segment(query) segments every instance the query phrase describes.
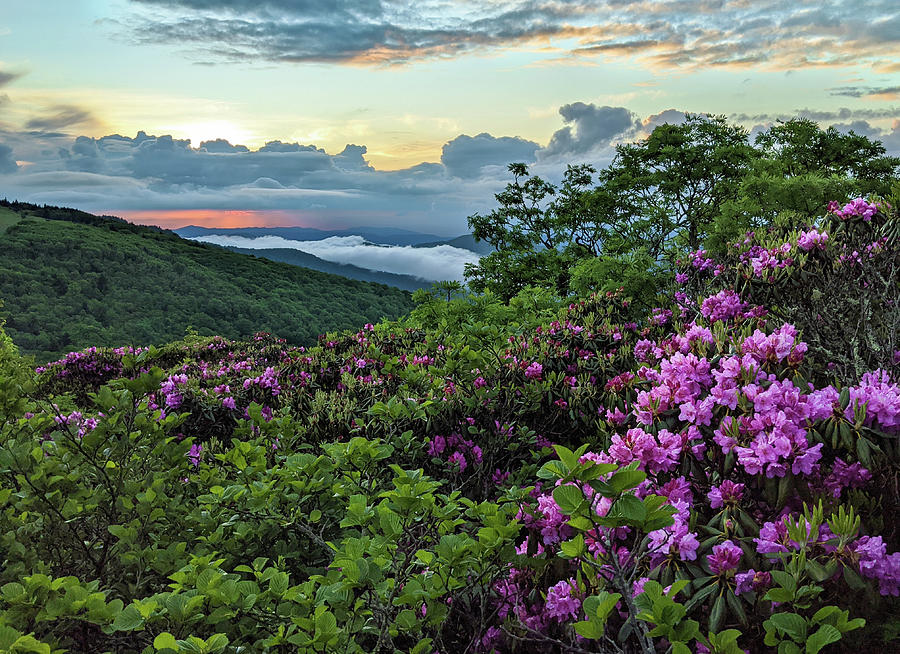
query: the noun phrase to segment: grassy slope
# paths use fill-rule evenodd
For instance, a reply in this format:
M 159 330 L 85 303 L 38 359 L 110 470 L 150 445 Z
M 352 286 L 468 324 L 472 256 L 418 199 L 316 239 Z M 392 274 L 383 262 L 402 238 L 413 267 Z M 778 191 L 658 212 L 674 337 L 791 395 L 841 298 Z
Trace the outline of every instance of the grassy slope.
M 171 233 L 72 212 L 77 221 L 21 219 L 0 236 L 0 312 L 7 321 L 6 330 L 23 352 L 44 359 L 87 346 L 161 343 L 182 337 L 189 325 L 203 334 L 218 334 L 232 338 L 247 336 L 258 330 L 266 330 L 295 343 L 311 344 L 320 333 L 401 315 L 411 308 L 409 294 L 394 288 L 344 278 L 184 240 Z M 8 210 L 3 213 L 9 223 L 13 222 Z
M 18 213 L 10 209 L 4 207 L 0 207 L 0 234 L 3 234 L 7 229 L 21 220 L 22 216 Z

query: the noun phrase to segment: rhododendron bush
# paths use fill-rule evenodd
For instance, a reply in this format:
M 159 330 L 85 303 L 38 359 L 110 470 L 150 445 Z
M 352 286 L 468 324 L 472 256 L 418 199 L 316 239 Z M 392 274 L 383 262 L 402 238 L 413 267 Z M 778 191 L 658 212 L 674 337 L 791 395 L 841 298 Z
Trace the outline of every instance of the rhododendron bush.
M 900 365 L 900 246 L 900 227 L 895 210 L 886 203 L 858 198 L 842 206 L 832 201 L 827 213 L 816 225 L 778 226 L 747 234 L 745 238 L 731 245 L 727 255 L 716 262 L 701 249 L 683 262 L 677 280 L 686 301 L 698 295 L 738 291 L 744 301 L 765 307 L 773 318 L 792 324 L 801 331 L 821 380 L 833 377 L 845 382 L 856 380 L 866 371 Z
M 627 298 L 614 293 L 575 299 L 555 310 L 537 293 L 514 300 L 515 312 L 486 299 L 429 299 L 405 321 L 364 326 L 356 332 L 327 335 L 307 351 L 263 333 L 247 343 L 194 337 L 160 348 L 90 349 L 28 371 L 2 339 L 0 395 L 0 651 L 157 652 L 644 652 L 837 651 L 894 640 L 900 587 L 900 539 L 896 527 L 900 380 L 888 316 L 897 281 L 861 276 L 895 261 L 888 208 L 859 200 L 798 232 L 749 236 L 719 262 L 698 251 L 683 261 L 673 299 L 640 315 Z M 877 316 L 833 359 L 831 320 L 801 314 L 803 286 L 830 298 L 853 288 L 861 315 Z

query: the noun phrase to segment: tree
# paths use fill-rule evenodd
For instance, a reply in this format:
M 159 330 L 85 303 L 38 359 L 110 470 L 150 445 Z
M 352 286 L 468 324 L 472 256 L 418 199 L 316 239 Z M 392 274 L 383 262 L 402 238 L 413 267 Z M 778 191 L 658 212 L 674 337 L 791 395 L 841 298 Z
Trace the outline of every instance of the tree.
M 715 254 L 724 253 L 727 242 L 748 231 L 771 225 L 777 220 L 790 226 L 799 226 L 811 223 L 824 214 L 828 201 L 844 201 L 854 197 L 887 194 L 900 165 L 900 158 L 886 156 L 883 144 L 852 132 L 842 133 L 832 126 L 824 130 L 811 120 L 800 118 L 777 123 L 756 137 L 755 143 L 761 157 L 754 161 L 741 182 L 738 195 L 722 205 L 708 248 Z
M 779 121 L 768 130 L 758 135 L 755 140 L 756 146 L 764 157 L 780 164 L 783 177 L 794 177 L 812 173 L 828 176 L 837 175 L 884 185 L 879 194 L 887 193 L 900 165 L 900 158 L 885 156 L 886 150 L 882 144 L 852 131 L 843 134 L 832 125 L 823 131 L 812 119 L 798 118 L 787 121 Z
M 497 250 L 482 258 L 477 265 L 467 265 L 465 274 L 470 286 L 477 292 L 489 290 L 508 300 L 525 287 L 538 286 L 553 289 L 562 295 L 568 294 L 569 266 L 580 257 L 597 255 L 601 242 L 594 230 L 596 214 L 588 193 L 594 171 L 589 165 L 569 166 L 559 188 L 539 177 L 530 175 L 525 163 L 513 163 L 508 166 L 515 179 L 502 192 L 495 195 L 500 206 L 488 215 L 474 214 L 467 219 L 475 239 L 489 242 Z
M 670 254 L 675 246 L 696 250 L 701 246 L 723 202 L 737 196 L 740 180 L 758 155 L 748 141 L 748 133 L 744 128 L 728 124 L 724 116 L 688 114 L 684 123 L 659 125 L 644 141 L 616 146 L 616 158 L 600 175 L 600 191 L 607 196 L 604 204 L 618 206 L 617 214 L 611 222 L 613 230 L 618 236 L 618 254 L 626 254 L 642 247 L 654 259 Z

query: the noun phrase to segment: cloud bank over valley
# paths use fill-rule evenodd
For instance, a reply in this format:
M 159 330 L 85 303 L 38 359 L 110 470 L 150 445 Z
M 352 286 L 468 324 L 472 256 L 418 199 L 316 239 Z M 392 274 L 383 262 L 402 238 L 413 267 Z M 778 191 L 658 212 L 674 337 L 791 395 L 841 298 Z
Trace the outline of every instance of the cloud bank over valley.
M 465 263 L 477 264 L 479 256 L 471 251 L 446 245 L 421 247 L 382 245 L 369 242 L 360 236 L 333 237 L 312 241 L 302 241 L 287 239 L 280 236 L 262 236 L 254 238 L 239 236 L 213 234 L 195 237 L 191 239 L 221 246 L 261 250 L 267 249 L 288 248 L 305 252 L 330 262 L 354 265 L 372 270 L 409 275 L 431 281 L 452 279 L 462 282 Z

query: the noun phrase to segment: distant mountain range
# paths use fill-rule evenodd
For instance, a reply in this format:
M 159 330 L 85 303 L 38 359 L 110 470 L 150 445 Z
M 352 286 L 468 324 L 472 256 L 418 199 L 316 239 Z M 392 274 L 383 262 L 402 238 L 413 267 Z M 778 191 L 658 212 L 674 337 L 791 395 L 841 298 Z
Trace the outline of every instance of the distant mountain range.
M 286 239 L 301 241 L 314 241 L 334 237 L 360 236 L 373 243 L 401 246 L 412 246 L 443 241 L 440 236 L 416 232 L 399 228 L 381 227 L 363 227 L 340 230 L 324 230 L 302 227 L 259 227 L 237 228 L 211 228 L 190 225 L 173 231 L 186 239 L 212 235 L 241 236 L 247 238 L 257 238 L 263 236 L 279 236 Z
M 484 241 L 476 241 L 473 235 L 469 234 L 450 239 L 442 238 L 436 235 L 416 232 L 399 228 L 381 227 L 363 227 L 340 230 L 322 230 L 313 228 L 297 227 L 210 228 L 191 225 L 173 230 L 181 236 L 190 239 L 212 235 L 237 236 L 248 238 L 258 238 L 264 236 L 279 236 L 286 239 L 301 241 L 317 241 L 332 237 L 360 236 L 372 243 L 399 246 L 410 246 L 420 248 L 447 245 L 467 250 L 483 256 L 492 253 L 494 248 Z

